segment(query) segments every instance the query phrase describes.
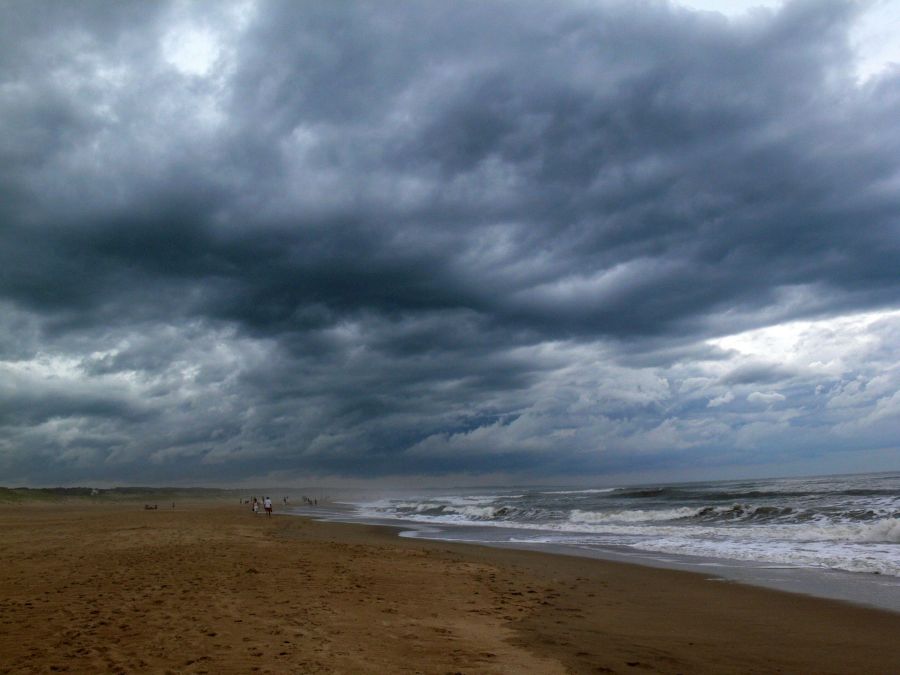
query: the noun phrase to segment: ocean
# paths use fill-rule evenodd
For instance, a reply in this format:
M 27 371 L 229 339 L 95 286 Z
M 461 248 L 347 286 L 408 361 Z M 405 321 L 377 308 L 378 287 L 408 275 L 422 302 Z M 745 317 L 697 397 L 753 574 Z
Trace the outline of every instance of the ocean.
M 344 500 L 343 507 L 320 513 L 323 517 L 399 526 L 404 536 L 540 549 L 712 573 L 723 578 L 828 597 L 833 597 L 900 611 L 900 472 L 878 474 L 743 480 L 631 486 L 577 487 L 518 487 L 405 491 L 371 498 L 361 496 Z

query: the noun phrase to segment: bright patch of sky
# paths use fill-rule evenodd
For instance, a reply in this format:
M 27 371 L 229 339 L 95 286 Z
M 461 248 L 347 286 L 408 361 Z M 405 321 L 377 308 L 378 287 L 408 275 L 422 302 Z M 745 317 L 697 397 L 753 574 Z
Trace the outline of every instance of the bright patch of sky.
M 215 34 L 206 28 L 189 25 L 180 25 L 165 35 L 162 43 L 164 58 L 184 75 L 205 76 L 213 66 L 219 54 L 219 42 Z
M 856 71 L 861 84 L 891 68 L 900 67 L 900 41 L 897 37 L 900 33 L 900 3 L 895 0 L 867 0 L 859 3 L 863 9 L 862 14 L 851 32 L 851 40 L 857 56 Z M 776 10 L 784 4 L 784 0 L 675 0 L 677 5 L 699 10 L 718 12 L 729 17 L 741 16 L 756 9 Z
M 781 363 L 828 370 L 840 370 L 843 366 L 841 357 L 848 352 L 874 346 L 880 339 L 872 329 L 875 324 L 900 319 L 900 311 L 882 311 L 856 314 L 826 319 L 809 321 L 795 321 L 744 332 L 708 341 L 711 345 L 746 356 L 758 357 Z

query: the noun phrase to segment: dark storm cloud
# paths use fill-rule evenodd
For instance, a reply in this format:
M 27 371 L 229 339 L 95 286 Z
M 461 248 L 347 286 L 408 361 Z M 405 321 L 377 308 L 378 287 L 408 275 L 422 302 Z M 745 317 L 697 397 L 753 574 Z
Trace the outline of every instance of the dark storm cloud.
M 896 306 L 898 296 L 900 132 L 895 122 L 900 85 L 896 72 L 861 85 L 855 81 L 847 33 L 857 11 L 853 2 L 804 2 L 735 20 L 654 3 L 262 3 L 243 13 L 226 4 L 182 7 L 142 3 L 4 4 L 0 53 L 0 298 L 11 310 L 0 326 L 0 357 L 45 353 L 98 388 L 108 378 L 125 378 L 154 414 L 136 418 L 129 407 L 45 397 L 33 419 L 4 415 L 7 472 L 19 471 L 13 445 L 84 450 L 103 476 L 155 466 L 160 475 L 206 475 L 221 479 L 256 471 L 324 470 L 353 474 L 601 467 L 594 450 L 627 453 L 630 434 L 655 433 L 651 445 L 679 447 L 678 415 L 730 405 L 736 394 L 717 389 L 675 402 L 671 387 L 643 374 L 655 366 L 689 379 L 688 365 L 732 358 L 701 340 L 801 317 Z M 167 50 L 185 25 L 215 34 L 217 54 L 198 73 L 182 68 Z M 708 379 L 711 387 L 773 386 L 791 374 L 775 364 L 757 362 Z M 742 400 L 776 401 L 772 391 L 741 391 Z M 578 385 L 574 363 L 598 371 Z M 41 423 L 49 419 L 68 420 L 69 434 Z M 85 420 L 112 419 L 100 434 Z M 626 384 L 594 399 L 615 378 Z
M 616 5 L 599 11 L 484 5 L 430 15 L 422 8 L 372 6 L 358 11 L 289 4 L 270 12 L 246 35 L 226 110 L 236 132 L 212 158 L 224 175 L 241 172 L 248 152 L 261 170 L 237 188 L 271 197 L 270 211 L 293 206 L 286 194 L 292 156 L 279 148 L 298 127 L 326 125 L 312 170 L 336 171 L 347 198 L 323 212 L 314 201 L 273 215 L 246 213 L 204 158 L 176 157 L 174 184 L 145 186 L 158 194 L 82 223 L 31 233 L 38 245 L 23 250 L 22 265 L 49 253 L 49 265 L 12 275 L 24 302 L 101 302 L 123 266 L 130 272 L 222 284 L 222 314 L 265 329 L 313 302 L 338 310 L 414 311 L 462 307 L 529 328 L 618 335 L 655 333 L 725 303 L 768 304 L 777 287 L 822 283 L 834 292 L 895 289 L 893 221 L 895 195 L 860 202 L 859 191 L 888 176 L 894 163 L 849 134 L 846 115 L 872 116 L 861 100 L 840 104 L 847 91 L 826 81 L 849 77 L 840 3 L 797 5 L 765 26 L 729 26 L 692 19 L 658 6 L 639 14 Z M 372 175 L 398 181 L 411 173 L 423 175 L 432 194 L 403 211 L 367 189 Z M 482 182 L 489 212 L 467 194 L 441 196 L 442 187 L 458 181 Z M 65 135 L 71 126 L 61 112 L 42 123 L 50 136 Z M 494 236 L 505 240 L 489 266 L 477 258 Z M 221 232 L 214 221 L 222 213 L 240 222 L 239 232 Z M 504 178 L 515 183 L 508 198 L 489 181 Z M 81 282 L 60 288 L 51 280 L 72 275 Z M 886 129 L 881 143 L 897 146 L 896 132 Z M 390 117 L 407 115 L 411 120 L 391 129 Z

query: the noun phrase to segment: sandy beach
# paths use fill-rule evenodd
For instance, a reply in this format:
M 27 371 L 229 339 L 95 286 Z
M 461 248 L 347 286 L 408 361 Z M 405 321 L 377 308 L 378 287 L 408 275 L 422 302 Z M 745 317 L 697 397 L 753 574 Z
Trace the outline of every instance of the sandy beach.
M 253 515 L 246 506 L 217 502 L 165 504 L 150 512 L 130 501 L 99 505 L 75 502 L 0 504 L 0 672 L 359 673 L 897 673 L 900 666 L 900 614 L 713 580 L 701 575 L 546 554 L 402 539 L 386 528 L 313 522 L 299 517 Z

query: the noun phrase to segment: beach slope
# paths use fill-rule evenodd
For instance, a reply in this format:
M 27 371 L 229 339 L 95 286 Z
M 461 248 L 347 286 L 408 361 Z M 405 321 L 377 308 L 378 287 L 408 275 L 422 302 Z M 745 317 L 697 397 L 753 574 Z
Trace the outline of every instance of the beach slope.
M 163 504 L 155 511 L 133 502 L 97 504 L 65 503 L 0 505 L 0 672 L 351 673 L 896 673 L 900 662 L 900 615 L 709 579 L 701 575 L 546 554 L 401 539 L 390 529 L 315 522 L 296 517 L 253 515 L 244 505 L 206 502 Z

